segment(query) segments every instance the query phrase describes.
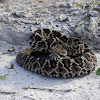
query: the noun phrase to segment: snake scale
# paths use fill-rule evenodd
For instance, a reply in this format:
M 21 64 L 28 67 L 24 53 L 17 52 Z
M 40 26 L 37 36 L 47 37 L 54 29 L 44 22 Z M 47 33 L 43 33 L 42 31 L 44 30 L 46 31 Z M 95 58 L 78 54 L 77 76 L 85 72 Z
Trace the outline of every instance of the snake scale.
M 52 77 L 57 77 L 66 78 L 71 77 L 80 76 L 88 74 L 93 71 L 97 64 L 97 60 L 95 55 L 91 49 L 85 44 L 80 40 L 74 37 L 69 37 L 57 31 L 48 29 L 39 29 L 35 31 L 34 31 L 29 38 L 29 40 L 31 48 L 28 48 L 18 53 L 17 57 L 16 58 L 17 63 L 21 66 L 27 69 L 42 75 Z

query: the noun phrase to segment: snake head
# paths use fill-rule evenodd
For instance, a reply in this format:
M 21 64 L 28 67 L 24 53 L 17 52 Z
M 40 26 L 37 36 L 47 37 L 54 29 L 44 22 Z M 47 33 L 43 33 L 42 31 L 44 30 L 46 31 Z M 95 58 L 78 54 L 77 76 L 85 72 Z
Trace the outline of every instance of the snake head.
M 59 55 L 56 57 L 61 58 L 67 56 L 67 50 L 65 45 L 60 39 L 56 37 L 55 39 L 50 46 L 50 48 L 54 55 Z

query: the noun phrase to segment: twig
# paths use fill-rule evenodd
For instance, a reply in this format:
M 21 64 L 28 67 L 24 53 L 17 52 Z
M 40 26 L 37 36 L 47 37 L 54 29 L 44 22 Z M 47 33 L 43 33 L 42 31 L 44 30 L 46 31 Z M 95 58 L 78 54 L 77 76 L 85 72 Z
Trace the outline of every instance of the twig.
M 30 100 L 35 100 L 35 99 L 28 96 L 26 96 L 20 95 L 23 96 L 25 98 L 32 99 Z
M 20 21 L 26 24 L 28 24 L 39 25 L 37 22 L 30 22 Z
M 5 95 L 12 94 L 16 94 L 20 95 L 25 98 L 28 98 L 32 100 L 36 100 L 35 99 L 28 96 L 26 96 L 19 94 L 16 92 L 12 92 L 0 91 L 0 94 L 7 94 Z
M 16 94 L 16 92 L 10 92 L 0 91 L 0 94 Z
M 64 90 L 61 89 L 57 90 L 59 89 L 55 89 L 43 88 L 38 88 L 26 87 L 22 88 L 25 89 L 30 89 L 41 90 L 53 92 L 53 91 L 57 91 L 68 92 L 72 91 L 72 89 Z

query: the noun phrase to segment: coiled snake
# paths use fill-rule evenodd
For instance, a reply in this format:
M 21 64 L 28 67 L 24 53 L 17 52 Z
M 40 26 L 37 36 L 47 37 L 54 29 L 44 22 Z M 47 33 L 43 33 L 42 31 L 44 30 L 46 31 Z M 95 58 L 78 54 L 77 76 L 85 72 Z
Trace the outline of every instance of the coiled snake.
M 80 40 L 74 37 L 68 37 L 65 35 L 57 31 L 52 30 L 48 29 L 38 29 L 29 37 L 29 41 L 31 46 L 31 48 L 28 48 L 18 53 L 17 57 L 16 58 L 17 63 L 21 66 L 27 69 L 42 75 L 52 77 L 60 77 L 65 78 L 70 77 L 81 76 L 87 74 L 88 74 L 93 71 L 97 63 L 96 57 L 91 49 L 85 44 Z

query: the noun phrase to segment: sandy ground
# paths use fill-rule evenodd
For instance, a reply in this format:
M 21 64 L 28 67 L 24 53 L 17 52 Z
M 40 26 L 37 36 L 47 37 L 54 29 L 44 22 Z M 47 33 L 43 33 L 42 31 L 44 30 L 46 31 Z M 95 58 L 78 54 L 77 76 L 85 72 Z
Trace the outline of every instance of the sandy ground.
M 96 11 L 91 12 L 92 18 L 91 16 L 92 21 L 88 22 L 88 29 L 93 29 L 86 33 L 87 31 L 83 28 L 85 27 L 78 27 L 78 31 L 76 30 L 77 34 L 73 34 L 75 30 L 73 30 L 78 21 L 80 21 L 85 12 L 85 11 L 78 7 L 74 6 L 76 5 L 72 5 L 72 2 L 69 2 L 72 8 L 68 8 L 67 1 L 59 2 L 61 1 L 57 2 L 58 9 L 51 7 L 54 3 L 53 1 L 41 0 L 37 1 L 33 0 L 23 1 L 25 0 L 20 0 L 16 2 L 14 0 L 9 2 L 5 0 L 7 2 L 1 2 L 0 0 L 0 75 L 3 76 L 7 74 L 8 74 L 5 78 L 1 78 L 0 81 L 0 100 L 56 100 L 100 100 L 100 76 L 96 75 L 96 71 L 100 66 L 99 41 L 99 34 L 97 22 L 98 22 L 99 15 Z M 67 35 L 77 36 L 78 37 L 83 39 L 94 51 L 98 60 L 96 69 L 89 75 L 84 76 L 82 77 L 65 79 L 45 77 L 29 71 L 19 66 L 16 62 L 16 56 L 18 52 L 25 48 L 29 47 L 28 41 L 27 40 L 30 34 L 35 30 L 40 27 L 49 28 L 51 28 L 62 32 Z M 9 52 L 10 48 L 14 48 L 14 52 Z M 66 18 L 69 19 L 65 23 Z

